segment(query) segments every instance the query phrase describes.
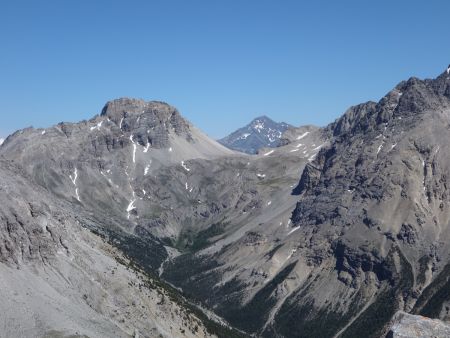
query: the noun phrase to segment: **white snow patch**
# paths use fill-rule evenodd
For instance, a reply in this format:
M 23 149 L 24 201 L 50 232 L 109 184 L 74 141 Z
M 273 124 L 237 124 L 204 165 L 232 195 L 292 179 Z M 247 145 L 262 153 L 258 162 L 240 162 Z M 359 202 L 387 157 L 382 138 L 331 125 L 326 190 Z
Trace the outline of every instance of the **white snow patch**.
M 150 168 L 150 165 L 147 165 L 144 170 L 144 175 L 145 177 L 148 173 Z
M 379 154 L 379 153 L 383 147 L 384 146 L 384 142 L 382 142 L 378 148 L 377 150 L 377 154 Z
M 313 161 L 317 154 L 314 154 L 308 158 L 309 163 L 310 162 Z
M 313 149 L 313 151 L 316 151 L 321 149 L 324 145 L 325 144 L 322 144 Z
M 391 145 L 391 150 L 395 148 L 397 144 L 396 142 L 395 144 Z
M 191 170 L 185 165 L 184 161 L 181 161 L 181 165 L 185 170 L 189 172 Z
M 100 129 L 102 125 L 103 121 L 99 121 L 101 122 L 97 123 L 97 125 L 90 128 L 91 131 L 96 130 L 94 129 L 100 130 Z
M 122 129 L 122 125 L 124 118 L 122 117 L 119 124 L 119 128 Z
M 146 194 L 146 192 L 143 188 L 142 190 L 144 197 Z
M 170 152 L 172 152 L 172 147 L 171 147 L 167 150 Z
M 275 152 L 273 151 L 275 150 L 272 150 L 268 152 L 263 155 L 263 156 L 267 156 Z
M 131 218 L 130 217 L 130 212 L 135 209 L 137 208 L 134 205 L 135 201 L 136 203 L 135 193 L 133 190 L 133 196 L 126 210 L 127 212 L 127 219 Z
M 298 148 L 304 145 L 300 143 L 296 145 L 296 148 Z
M 290 150 L 290 152 L 295 152 L 301 150 L 299 149 L 292 149 L 294 150 Z
M 300 229 L 300 226 L 296 226 L 298 227 L 295 227 L 290 231 L 289 232 L 287 235 L 288 236 L 299 229 Z
M 74 185 L 76 186 L 76 182 L 78 175 L 77 168 L 75 168 L 73 176 L 71 175 L 69 175 L 69 177 Z
M 268 204 L 266 205 L 270 206 L 272 202 L 270 201 L 266 203 Z
M 286 259 L 287 262 L 297 250 L 298 249 L 292 249 L 291 252 Z
M 133 163 L 135 163 L 135 157 L 137 148 L 136 144 L 133 144 Z
M 309 132 L 305 132 L 305 133 L 297 137 L 297 140 L 299 140 L 305 137 L 309 134 Z
M 46 132 L 44 129 L 41 133 L 41 135 L 44 135 Z
M 79 202 L 81 202 L 78 191 L 78 188 L 76 183 L 78 175 L 77 168 L 75 168 L 73 175 L 69 175 L 69 177 L 76 189 L 75 190 L 76 197 Z
M 133 135 L 130 135 L 130 141 L 132 142 L 133 146 L 133 163 L 137 162 L 135 161 L 136 159 L 136 154 L 137 146 L 134 141 L 133 139 Z
M 260 178 L 263 178 L 267 175 L 263 174 L 256 174 L 256 176 Z
M 4 139 L 2 138 L 0 138 L 0 146 L 4 143 Z
M 185 189 L 188 190 L 189 188 L 187 181 L 185 184 Z
M 291 219 L 289 219 L 287 225 L 288 227 L 291 223 Z
M 383 134 L 379 134 L 375 139 L 377 139 L 381 137 L 382 135 Z
M 78 192 L 78 188 L 76 188 L 75 191 L 76 197 L 79 202 L 81 202 L 80 197 Z
M 147 153 L 150 147 L 150 143 L 149 142 L 143 150 L 144 153 Z
M 249 136 L 251 135 L 249 133 L 245 133 L 239 138 L 244 140 Z
M 114 185 L 111 179 L 104 174 L 103 171 L 101 171 L 99 172 L 103 175 L 102 176 L 106 177 L 104 178 L 107 179 L 109 183 L 113 186 L 114 186 Z M 107 173 L 110 173 L 111 170 L 107 170 Z
M 450 75 L 450 66 L 449 66 L 446 71 L 448 76 L 449 73 Z
M 257 119 L 255 126 L 254 124 L 253 129 L 257 130 L 258 132 L 259 134 L 263 128 L 264 130 L 264 122 L 262 122 L 258 120 Z

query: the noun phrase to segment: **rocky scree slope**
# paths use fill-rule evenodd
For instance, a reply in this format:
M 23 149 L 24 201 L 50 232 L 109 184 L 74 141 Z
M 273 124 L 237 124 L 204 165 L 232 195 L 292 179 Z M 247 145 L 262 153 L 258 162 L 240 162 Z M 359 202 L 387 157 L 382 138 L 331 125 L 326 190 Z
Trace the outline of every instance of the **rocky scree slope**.
M 219 140 L 218 142 L 231 149 L 250 154 L 256 154 L 262 148 L 266 147 L 273 148 L 278 146 L 280 139 L 285 131 L 292 127 L 288 124 L 283 122 L 276 122 L 264 115 L 253 120 L 245 126 L 235 131 L 229 135 Z
M 133 264 L 119 251 L 101 236 L 96 235 L 89 227 L 94 227 L 96 220 L 82 210 L 74 208 L 71 204 L 54 196 L 45 188 L 35 185 L 28 175 L 9 161 L 0 160 L 0 294 L 1 300 L 0 337 L 128 337 L 132 336 L 149 337 L 209 337 L 214 335 L 204 326 L 205 319 L 172 290 L 142 271 L 133 268 Z

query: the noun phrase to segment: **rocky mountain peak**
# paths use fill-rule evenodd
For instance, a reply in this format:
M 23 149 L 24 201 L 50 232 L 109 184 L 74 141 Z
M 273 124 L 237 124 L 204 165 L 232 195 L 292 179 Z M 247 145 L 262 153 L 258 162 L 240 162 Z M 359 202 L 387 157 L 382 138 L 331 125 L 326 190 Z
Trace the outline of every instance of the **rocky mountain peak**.
M 176 112 L 176 108 L 172 107 L 166 103 L 157 101 L 152 101 L 148 102 L 141 99 L 124 97 L 112 100 L 107 102 L 102 110 L 101 115 L 106 116 L 113 120 L 114 119 L 121 118 L 127 116 L 135 115 L 139 115 L 152 110 L 157 110 L 163 113 L 170 115 Z
M 191 136 L 190 131 L 190 124 L 180 114 L 177 109 L 164 102 L 156 101 L 145 101 L 141 99 L 129 98 L 119 98 L 106 103 L 99 118 L 106 117 L 113 122 L 124 132 L 136 132 L 139 139 L 145 139 L 147 134 L 152 135 L 157 139 L 163 139 L 169 129 L 173 129 L 177 135 L 183 135 L 189 140 Z M 142 143 L 146 143 L 144 140 Z M 163 144 L 158 146 L 164 146 Z
M 271 119 L 265 115 L 262 115 L 252 120 L 248 129 L 252 129 L 259 133 L 261 133 L 262 130 L 266 128 L 271 128 L 276 125 L 282 128 L 284 127 L 288 128 L 290 126 L 286 123 L 282 122 L 278 123 Z
M 262 115 L 254 119 L 248 124 L 232 133 L 219 141 L 222 144 L 231 149 L 251 154 L 257 153 L 259 149 L 266 147 L 274 147 L 278 146 L 282 135 L 286 130 L 292 126 L 283 122 L 278 123 L 266 116 Z
M 366 133 L 383 128 L 387 124 L 406 124 L 410 125 L 422 119 L 424 114 L 450 109 L 450 69 L 448 69 L 434 79 L 427 79 L 423 80 L 415 77 L 412 77 L 406 81 L 400 82 L 394 89 L 389 92 L 377 103 L 371 101 L 351 107 L 345 112 L 343 116 L 330 125 L 333 136 L 339 136 L 350 135 L 353 137 L 361 133 Z

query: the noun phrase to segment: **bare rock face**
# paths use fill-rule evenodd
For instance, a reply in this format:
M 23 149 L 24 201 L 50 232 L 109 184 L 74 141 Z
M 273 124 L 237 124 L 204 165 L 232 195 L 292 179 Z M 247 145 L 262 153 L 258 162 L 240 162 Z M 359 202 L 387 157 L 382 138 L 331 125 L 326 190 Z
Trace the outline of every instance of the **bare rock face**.
M 58 249 L 64 250 L 67 245 L 63 229 L 67 217 L 62 213 L 51 203 L 42 196 L 46 194 L 44 189 L 32 184 L 18 174 L 16 168 L 4 161 L 0 161 L 0 263 L 17 265 L 28 262 L 42 262 L 52 257 Z
M 175 108 L 163 102 L 146 102 L 142 100 L 127 98 L 121 98 L 107 103 L 102 111 L 101 116 L 105 116 L 116 124 L 122 131 L 133 131 L 137 142 L 144 146 L 148 144 L 155 148 L 169 148 L 169 143 L 168 130 L 173 129 L 177 135 L 191 138 L 189 124 L 183 119 Z
M 410 314 L 403 312 L 398 312 L 393 319 L 394 323 L 386 337 L 389 338 L 421 338 L 425 337 L 442 338 L 450 336 L 450 325 L 439 320 L 434 320 L 424 317 Z

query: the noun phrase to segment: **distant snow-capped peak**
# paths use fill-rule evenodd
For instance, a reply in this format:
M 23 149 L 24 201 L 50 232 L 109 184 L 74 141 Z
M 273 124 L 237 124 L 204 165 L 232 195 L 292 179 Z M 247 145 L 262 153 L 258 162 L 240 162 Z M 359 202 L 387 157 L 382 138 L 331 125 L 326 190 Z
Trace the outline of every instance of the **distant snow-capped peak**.
M 278 123 L 265 116 L 261 116 L 256 118 L 244 127 L 237 130 L 228 136 L 218 141 L 231 149 L 251 154 L 255 154 L 260 149 L 264 147 L 275 147 L 277 146 L 282 135 L 290 126 L 289 124 L 282 122 Z

